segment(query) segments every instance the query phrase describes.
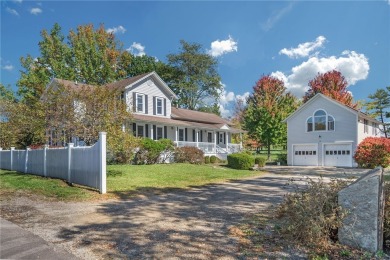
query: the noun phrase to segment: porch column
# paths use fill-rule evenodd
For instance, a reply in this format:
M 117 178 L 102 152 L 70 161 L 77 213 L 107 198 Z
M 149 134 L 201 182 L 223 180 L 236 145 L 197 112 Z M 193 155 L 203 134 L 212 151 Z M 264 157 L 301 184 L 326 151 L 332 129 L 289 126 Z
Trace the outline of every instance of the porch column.
M 214 130 L 213 132 L 214 134 L 214 153 L 218 152 L 216 151 L 217 141 L 217 134 Z
M 199 130 L 197 129 L 195 129 L 196 133 L 196 147 L 199 147 L 199 143 L 198 145 L 199 139 Z
M 153 131 L 153 124 L 149 124 L 150 132 L 150 137 L 153 141 L 154 132 Z
M 175 140 L 177 143 L 178 137 L 178 127 L 175 127 Z
M 226 146 L 226 150 L 228 154 L 229 152 L 229 132 L 226 132 L 226 141 L 225 139 Z
M 240 151 L 242 148 L 242 134 L 240 131 Z

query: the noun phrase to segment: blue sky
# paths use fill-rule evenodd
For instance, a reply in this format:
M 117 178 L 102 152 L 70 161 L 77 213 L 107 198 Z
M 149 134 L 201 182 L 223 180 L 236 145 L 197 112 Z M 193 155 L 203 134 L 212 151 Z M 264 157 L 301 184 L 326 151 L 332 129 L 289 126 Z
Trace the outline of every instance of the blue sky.
M 366 99 L 369 94 L 390 85 L 390 0 L 371 1 L 186 1 L 42 1 L 11 0 L 1 2 L 1 83 L 16 88 L 16 82 L 20 76 L 20 57 L 30 54 L 35 57 L 39 55 L 40 31 L 44 29 L 50 30 L 56 21 L 60 24 L 65 35 L 79 25 L 92 24 L 96 27 L 103 23 L 107 30 L 111 30 L 124 45 L 123 48 L 137 55 L 147 54 L 165 62 L 167 53 L 178 53 L 181 39 L 202 44 L 205 51 L 216 57 L 220 63 L 218 67 L 224 89 L 221 95 L 221 111 L 224 116 L 230 116 L 235 99 L 251 94 L 254 83 L 264 75 L 270 74 L 282 79 L 289 90 L 300 98 L 303 94 L 309 80 L 314 78 L 317 74 L 336 69 L 342 73 L 350 84 L 349 89 L 357 100 Z

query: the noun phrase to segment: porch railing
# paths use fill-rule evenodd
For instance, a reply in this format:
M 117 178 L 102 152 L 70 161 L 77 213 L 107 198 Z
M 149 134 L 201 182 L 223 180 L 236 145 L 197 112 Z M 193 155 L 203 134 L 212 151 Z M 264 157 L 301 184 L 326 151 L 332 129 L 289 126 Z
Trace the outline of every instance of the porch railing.
M 185 147 L 183 146 L 197 147 L 202 150 L 205 154 L 227 154 L 234 153 L 238 152 L 242 150 L 242 148 L 240 144 L 228 144 L 226 148 L 222 147 L 219 146 L 214 143 L 204 142 L 194 142 L 178 141 L 173 142 L 175 143 L 177 147 Z

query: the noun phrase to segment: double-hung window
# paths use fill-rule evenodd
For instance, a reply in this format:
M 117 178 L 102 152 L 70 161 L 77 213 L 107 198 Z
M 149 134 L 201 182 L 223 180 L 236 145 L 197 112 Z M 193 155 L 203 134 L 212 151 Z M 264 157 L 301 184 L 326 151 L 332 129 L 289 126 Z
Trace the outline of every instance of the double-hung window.
M 159 140 L 163 138 L 163 127 L 161 126 L 157 126 L 156 129 L 156 139 Z
M 155 102 L 156 110 L 156 115 L 163 115 L 164 113 L 164 107 L 163 107 L 164 105 L 163 98 L 156 97 L 156 104 Z
M 146 97 L 142 94 L 137 93 L 136 96 L 136 112 L 145 112 L 144 103 L 144 97 Z

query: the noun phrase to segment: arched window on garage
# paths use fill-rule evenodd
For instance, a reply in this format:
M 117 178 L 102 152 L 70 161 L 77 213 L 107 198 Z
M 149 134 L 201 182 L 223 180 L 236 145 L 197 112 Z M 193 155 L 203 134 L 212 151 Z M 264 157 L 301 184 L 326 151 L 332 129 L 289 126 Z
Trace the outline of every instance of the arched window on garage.
M 325 111 L 323 110 L 319 110 L 314 113 L 314 130 L 317 131 L 325 131 L 326 129 L 326 119 L 327 115 Z
M 313 117 L 309 117 L 307 120 L 307 132 L 312 132 L 313 130 Z
M 328 127 L 328 131 L 334 131 L 335 127 L 335 121 L 333 116 L 329 115 L 328 116 L 328 121 L 327 125 Z
M 320 109 L 320 110 L 315 111 L 315 113 L 310 117 L 306 120 L 306 126 L 307 132 L 318 131 L 334 131 L 335 127 L 335 120 L 333 116 L 326 114 L 328 113 L 324 110 Z

